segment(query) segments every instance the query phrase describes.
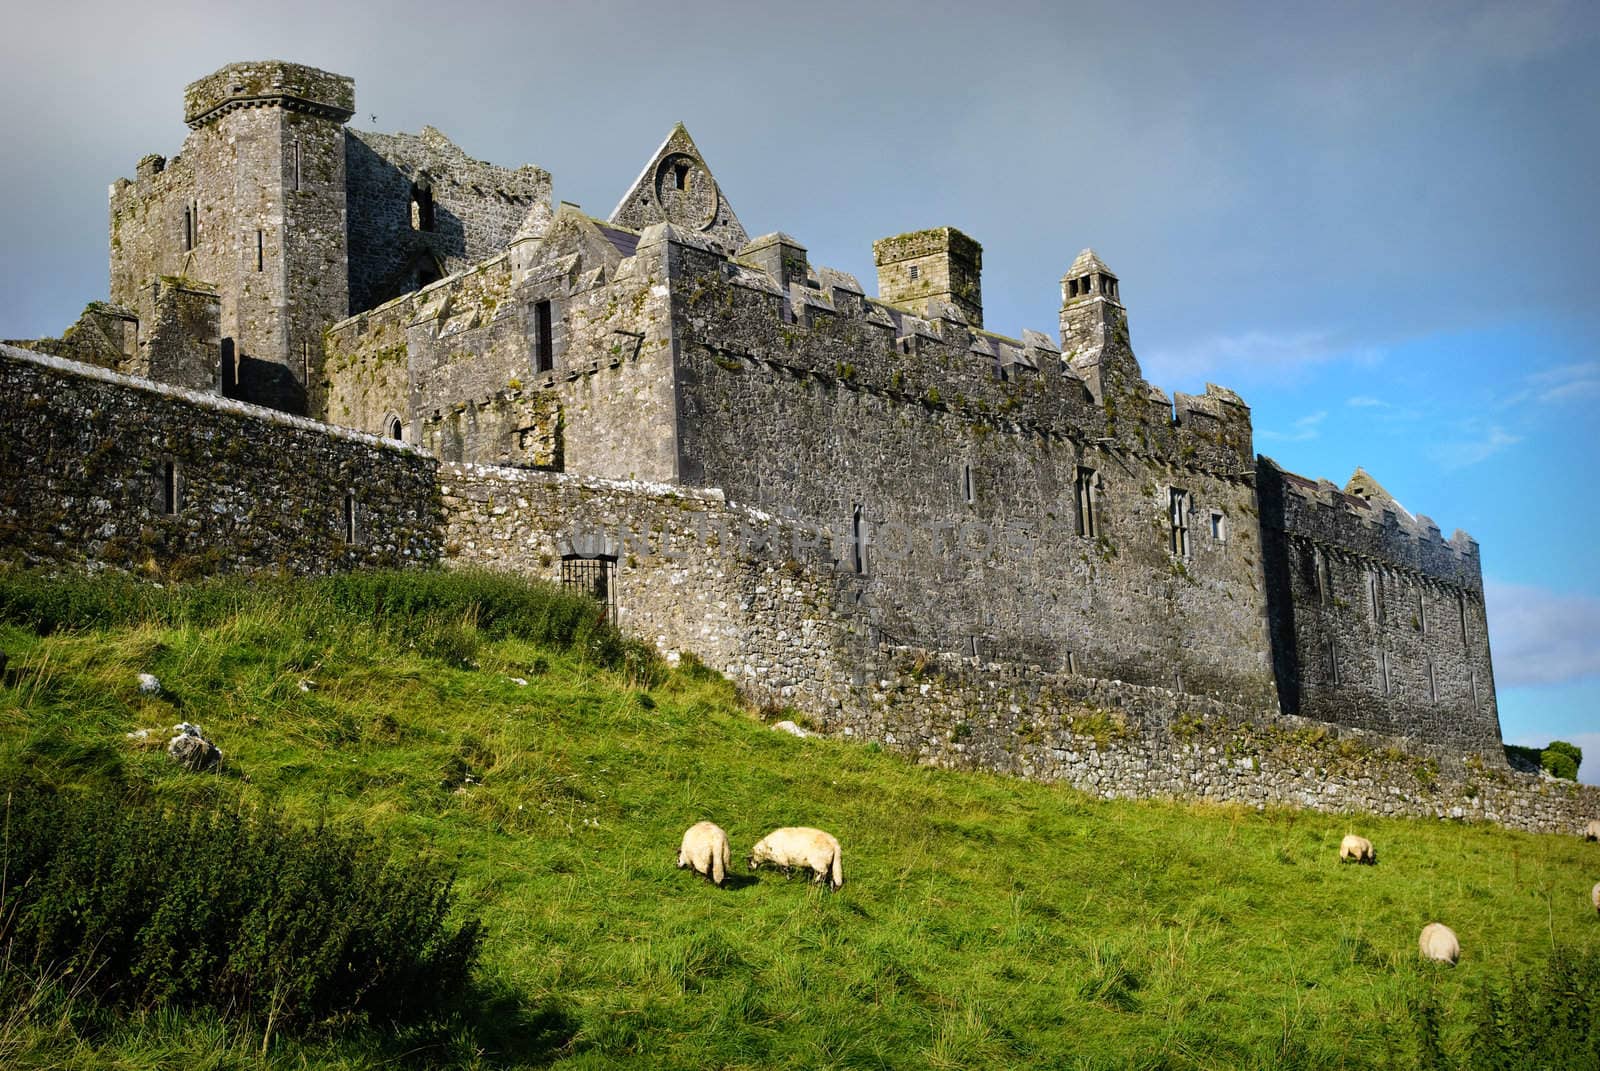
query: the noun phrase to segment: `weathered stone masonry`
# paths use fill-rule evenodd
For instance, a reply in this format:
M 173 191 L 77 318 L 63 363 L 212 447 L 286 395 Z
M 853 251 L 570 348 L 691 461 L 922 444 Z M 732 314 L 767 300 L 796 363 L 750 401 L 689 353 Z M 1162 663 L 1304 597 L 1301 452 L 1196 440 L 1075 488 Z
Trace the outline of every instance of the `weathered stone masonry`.
M 420 450 L 206 394 L 178 389 L 0 345 L 0 557 L 16 564 L 122 568 L 157 576 L 279 569 L 299 573 L 320 573 L 359 566 L 400 566 L 438 561 L 440 541 L 435 462 Z

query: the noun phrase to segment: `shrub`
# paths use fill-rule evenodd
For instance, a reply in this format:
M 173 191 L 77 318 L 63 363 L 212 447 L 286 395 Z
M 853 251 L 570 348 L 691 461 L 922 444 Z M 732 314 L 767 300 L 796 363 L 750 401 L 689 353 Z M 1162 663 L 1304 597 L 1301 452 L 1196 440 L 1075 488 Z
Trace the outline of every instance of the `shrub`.
M 1561 740 L 1554 740 L 1549 743 L 1541 755 L 1541 766 L 1555 776 L 1575 781 L 1582 759 L 1582 750 L 1575 745 Z
M 223 794 L 178 805 L 110 791 L 65 794 L 17 778 L 5 785 L 6 819 L 0 858 L 8 878 L 0 902 L 0 960 L 23 969 L 11 975 L 13 987 L 26 972 L 77 977 L 80 991 L 109 1008 L 205 1007 L 291 1029 L 355 1015 L 386 1026 L 426 1018 L 463 995 L 479 951 L 481 928 L 475 918 L 450 925 L 453 876 L 427 861 L 395 859 L 369 835 L 294 825 L 273 811 L 249 812 Z M 20 996 L 0 982 L 0 1001 Z
M 1459 1055 L 1451 1060 L 1441 1039 L 1445 1032 L 1433 992 L 1425 991 L 1411 1008 L 1417 1041 L 1417 1067 L 1472 1071 L 1510 1071 L 1514 1069 L 1562 1068 L 1568 1071 L 1597 1071 L 1600 1067 L 1600 951 L 1573 952 L 1559 947 L 1545 963 L 1516 975 L 1503 987 L 1482 989 L 1465 1038 L 1456 1049 Z

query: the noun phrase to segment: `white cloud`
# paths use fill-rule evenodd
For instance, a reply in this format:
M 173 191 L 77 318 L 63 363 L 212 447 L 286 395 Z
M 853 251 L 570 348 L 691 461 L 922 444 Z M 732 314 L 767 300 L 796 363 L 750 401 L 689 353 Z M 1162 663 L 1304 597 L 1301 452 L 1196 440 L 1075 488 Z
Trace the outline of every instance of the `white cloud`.
M 1312 440 L 1320 436 L 1320 426 L 1329 414 L 1324 410 L 1300 418 L 1294 422 L 1293 430 L 1289 432 L 1280 432 L 1264 429 L 1257 432 L 1258 438 L 1283 442 L 1299 442 Z
M 1436 463 L 1448 469 L 1458 469 L 1477 464 L 1513 445 L 1522 441 L 1522 436 L 1513 434 L 1496 425 L 1476 437 L 1435 444 L 1428 449 L 1429 457 Z
M 1361 408 L 1380 408 L 1389 409 L 1394 408 L 1393 404 L 1370 396 L 1352 396 L 1346 400 L 1346 406 Z
M 1533 403 L 1546 405 L 1600 397 L 1600 361 L 1585 361 L 1546 369 L 1526 376 L 1521 389 L 1506 397 L 1499 405 L 1503 409 Z
M 1567 684 L 1600 675 L 1600 598 L 1562 594 L 1538 587 L 1488 581 L 1485 592 L 1497 686 L 1508 687 Z M 1600 765 L 1600 750 L 1595 751 L 1596 761 Z

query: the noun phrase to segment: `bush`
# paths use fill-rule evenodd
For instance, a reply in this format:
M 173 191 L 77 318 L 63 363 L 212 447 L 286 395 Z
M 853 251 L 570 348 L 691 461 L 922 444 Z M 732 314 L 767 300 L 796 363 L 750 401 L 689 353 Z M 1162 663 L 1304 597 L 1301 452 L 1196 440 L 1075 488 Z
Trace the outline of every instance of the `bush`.
M 204 1007 L 290 1029 L 356 1016 L 384 1026 L 427 1018 L 464 994 L 479 951 L 481 928 L 475 919 L 449 925 L 453 877 L 428 861 L 396 860 L 368 835 L 294 825 L 272 811 L 252 813 L 220 794 L 207 803 L 163 804 L 131 794 L 54 792 L 32 781 L 14 780 L 3 787 L 7 810 L 0 862 L 8 878 L 0 899 L 0 961 L 21 969 L 7 973 L 14 988 L 25 974 L 76 978 L 79 991 L 109 1008 Z M 0 982 L 0 1002 L 21 997 Z
M 1600 951 L 1577 953 L 1559 947 L 1544 964 L 1517 975 L 1501 989 L 1484 988 L 1455 1060 L 1450 1058 L 1441 1038 L 1443 1032 L 1435 994 L 1426 990 L 1410 1009 L 1417 1036 L 1417 1067 L 1468 1071 L 1506 1071 L 1561 1068 L 1565 1071 L 1600 1071 Z
M 1541 766 L 1555 776 L 1575 781 L 1582 759 L 1582 749 L 1566 741 L 1554 740 L 1543 751 L 1541 757 Z
M 1546 749 L 1541 756 L 1541 767 L 1554 777 L 1576 781 L 1578 765 L 1569 754 L 1551 749 Z

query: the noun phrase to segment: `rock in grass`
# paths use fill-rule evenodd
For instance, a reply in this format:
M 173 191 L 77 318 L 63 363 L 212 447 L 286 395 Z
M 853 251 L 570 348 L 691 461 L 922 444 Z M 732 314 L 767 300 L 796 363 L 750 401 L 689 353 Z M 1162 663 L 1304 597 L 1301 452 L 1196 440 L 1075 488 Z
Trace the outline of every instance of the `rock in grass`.
M 151 673 L 139 673 L 138 678 L 138 689 L 141 694 L 152 695 L 160 694 L 162 690 L 159 679 Z
M 805 738 L 813 735 L 799 726 L 792 720 L 785 720 L 776 723 L 771 727 L 775 731 L 783 732 L 798 738 Z
M 174 727 L 177 734 L 168 741 L 166 750 L 170 757 L 190 771 L 201 772 L 217 768 L 221 764 L 223 756 L 220 750 L 203 736 L 198 727 L 186 722 Z

